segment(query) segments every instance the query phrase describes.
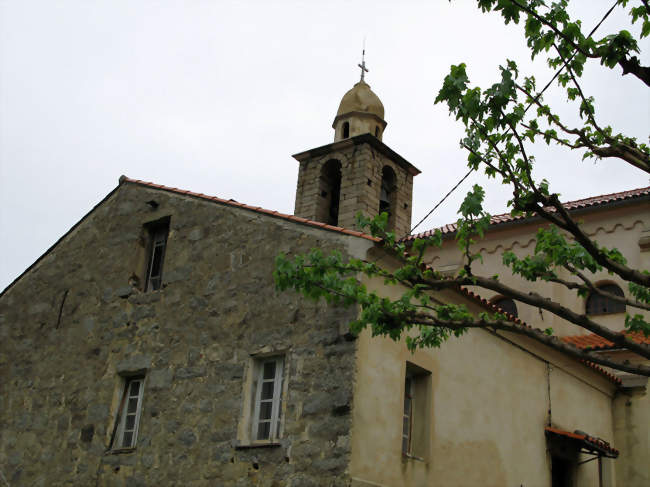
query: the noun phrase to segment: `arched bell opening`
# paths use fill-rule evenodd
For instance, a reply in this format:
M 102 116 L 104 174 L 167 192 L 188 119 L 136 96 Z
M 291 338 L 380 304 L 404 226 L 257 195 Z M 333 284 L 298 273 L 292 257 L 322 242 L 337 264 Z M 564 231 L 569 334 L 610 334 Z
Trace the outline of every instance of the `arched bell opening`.
M 397 191 L 397 179 L 394 170 L 388 166 L 384 166 L 382 170 L 382 176 L 380 192 L 378 213 L 388 213 L 388 225 L 387 230 L 392 231 L 395 227 L 395 215 Z
M 341 179 L 342 175 L 341 170 L 341 163 L 335 159 L 331 159 L 322 166 L 319 180 L 320 184 L 318 212 L 318 220 L 331 225 L 338 225 L 340 199 Z

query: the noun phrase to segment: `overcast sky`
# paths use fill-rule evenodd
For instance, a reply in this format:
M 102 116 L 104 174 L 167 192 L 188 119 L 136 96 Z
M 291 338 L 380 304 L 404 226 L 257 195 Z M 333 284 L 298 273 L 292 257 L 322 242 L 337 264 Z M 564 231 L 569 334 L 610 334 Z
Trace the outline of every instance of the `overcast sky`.
M 413 222 L 417 221 L 466 173 L 465 153 L 457 147 L 463 128 L 449 116 L 445 106 L 432 103 L 451 64 L 466 62 L 471 81 L 484 87 L 497 80 L 499 66 L 508 58 L 516 60 L 524 72 L 537 74 L 540 87 L 552 76 L 541 59 L 531 63 L 520 26 L 504 26 L 497 14 L 481 14 L 470 0 L 390 1 L 189 1 L 0 0 L 0 291 L 16 277 L 119 183 L 121 174 L 293 214 L 298 164 L 290 155 L 334 141 L 332 123 L 342 95 L 358 80 L 362 42 L 366 38 L 367 81 L 384 104 L 387 126 L 383 141 L 422 171 L 414 183 Z M 547 177 L 565 200 L 647 186 L 648 175 L 617 161 L 581 162 L 580 155 L 536 147 L 537 175 Z M 637 80 L 592 64 L 585 73 L 584 88 L 596 98 L 599 121 L 646 142 L 650 123 L 648 91 Z M 469 187 L 485 179 L 474 174 L 417 231 L 455 221 L 459 202 Z M 593 28 L 613 1 L 579 1 L 585 27 Z M 488 184 L 488 209 L 494 213 L 504 212 L 508 193 L 500 184 Z M 619 29 L 626 16 L 617 10 L 598 31 L 603 34 Z M 567 112 L 566 99 L 552 89 L 546 97 Z

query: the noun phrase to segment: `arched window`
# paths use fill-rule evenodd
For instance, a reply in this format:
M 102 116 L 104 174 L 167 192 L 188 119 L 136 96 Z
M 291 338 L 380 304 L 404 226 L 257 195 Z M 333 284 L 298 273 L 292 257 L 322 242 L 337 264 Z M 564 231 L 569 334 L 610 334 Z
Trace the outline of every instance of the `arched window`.
M 321 170 L 320 185 L 320 194 L 322 199 L 319 210 L 319 221 L 332 225 L 338 225 L 339 206 L 341 182 L 341 164 L 338 160 L 332 159 L 324 164 Z
M 343 133 L 343 138 L 348 138 L 349 136 L 350 129 L 349 122 L 344 122 L 343 125 L 342 129 Z
M 492 303 L 506 313 L 511 315 L 518 318 L 518 312 L 516 304 L 511 298 L 504 297 L 500 297 L 492 301 Z
M 380 213 L 385 212 L 392 214 L 394 209 L 394 200 L 396 185 L 396 175 L 392 168 L 385 166 L 382 171 L 382 177 L 380 193 L 379 210 Z
M 388 212 L 388 221 L 387 230 L 392 231 L 395 227 L 396 191 L 396 175 L 393 169 L 388 166 L 384 166 L 382 173 L 382 177 L 380 191 L 379 204 L 378 213 Z
M 625 312 L 626 306 L 624 302 L 618 301 L 594 292 L 589 295 L 586 302 L 586 313 L 589 315 L 603 314 L 620 313 Z M 624 294 L 621 288 L 615 284 L 605 284 L 598 286 L 598 289 L 617 296 L 624 297 Z

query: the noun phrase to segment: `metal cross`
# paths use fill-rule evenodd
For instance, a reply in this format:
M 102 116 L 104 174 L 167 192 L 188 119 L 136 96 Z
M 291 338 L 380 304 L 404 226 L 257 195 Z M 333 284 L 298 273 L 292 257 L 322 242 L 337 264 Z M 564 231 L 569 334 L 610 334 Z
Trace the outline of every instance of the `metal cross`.
M 365 47 L 362 52 L 362 63 L 357 66 L 361 68 L 361 79 L 360 77 L 361 82 L 363 82 L 365 73 L 369 71 L 366 67 L 365 64 Z

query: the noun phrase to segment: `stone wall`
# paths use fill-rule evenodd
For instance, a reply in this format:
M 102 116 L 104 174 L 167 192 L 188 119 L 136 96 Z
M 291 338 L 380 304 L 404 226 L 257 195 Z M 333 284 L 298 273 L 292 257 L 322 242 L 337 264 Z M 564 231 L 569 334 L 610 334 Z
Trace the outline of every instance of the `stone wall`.
M 0 468 L 10 485 L 189 486 L 337 486 L 348 485 L 350 410 L 352 406 L 355 343 L 344 331 L 356 311 L 337 309 L 274 290 L 272 272 L 277 252 L 303 252 L 313 247 L 337 248 L 345 254 L 353 237 L 316 229 L 261 214 L 125 182 L 0 297 Z M 284 352 L 287 396 L 283 398 L 283 435 L 278 445 L 262 448 L 247 445 L 240 428 L 248 413 L 243 409 L 252 352 Z M 137 449 L 121 454 L 108 452 L 125 374 L 144 370 L 146 375 Z M 144 293 L 137 284 L 144 276 L 143 224 L 171 215 L 162 290 Z

